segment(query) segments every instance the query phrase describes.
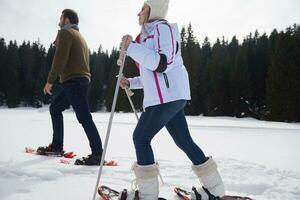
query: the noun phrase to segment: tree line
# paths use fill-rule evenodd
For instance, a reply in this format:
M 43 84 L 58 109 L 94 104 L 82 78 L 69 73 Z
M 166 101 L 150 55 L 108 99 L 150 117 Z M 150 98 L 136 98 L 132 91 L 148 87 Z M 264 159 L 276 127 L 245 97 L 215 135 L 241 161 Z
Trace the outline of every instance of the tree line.
M 244 37 L 243 41 L 239 41 L 235 36 L 229 41 L 224 38 L 220 38 L 212 45 L 207 37 L 200 44 L 194 34 L 191 24 L 181 29 L 181 49 L 184 62 L 189 74 L 192 98 L 186 108 L 186 114 L 191 115 L 218 116 L 251 117 L 264 120 L 295 122 L 300 122 L 300 26 L 296 24 L 278 32 L 275 28 L 270 35 L 254 32 Z M 39 107 L 51 103 L 52 96 L 44 95 L 42 90 L 47 78 L 48 73 L 51 67 L 56 47 L 52 45 L 47 49 L 38 41 L 32 43 L 26 40 L 20 45 L 15 41 L 6 42 L 4 38 L 0 38 L 0 106 L 6 106 L 12 108 L 22 106 L 29 107 Z M 119 68 L 116 63 L 119 54 L 117 48 L 113 48 L 111 52 L 104 51 L 100 45 L 98 51 L 90 52 L 91 83 L 89 93 L 90 111 L 110 111 Z M 124 91 L 120 90 L 116 111 L 130 112 L 131 108 Z M 138 71 L 133 60 L 127 59 L 125 64 L 124 75 L 130 77 L 138 75 Z M 143 90 L 136 90 L 132 98 L 136 108 L 142 111 Z M 61 87 L 57 80 L 54 89 L 54 96 Z

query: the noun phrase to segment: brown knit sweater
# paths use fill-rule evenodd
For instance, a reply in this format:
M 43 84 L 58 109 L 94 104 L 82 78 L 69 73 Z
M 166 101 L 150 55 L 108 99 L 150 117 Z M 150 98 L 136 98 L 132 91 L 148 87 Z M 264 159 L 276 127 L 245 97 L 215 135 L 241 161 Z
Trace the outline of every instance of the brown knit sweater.
M 60 82 L 64 82 L 70 79 L 78 77 L 87 77 L 90 81 L 91 73 L 90 75 L 89 58 L 89 50 L 87 45 L 84 39 L 78 30 L 71 28 L 66 29 L 61 29 L 58 33 L 56 44 L 56 50 L 53 61 L 51 70 L 50 70 L 47 81 L 48 83 L 53 84 L 56 79 L 59 75 L 60 78 Z

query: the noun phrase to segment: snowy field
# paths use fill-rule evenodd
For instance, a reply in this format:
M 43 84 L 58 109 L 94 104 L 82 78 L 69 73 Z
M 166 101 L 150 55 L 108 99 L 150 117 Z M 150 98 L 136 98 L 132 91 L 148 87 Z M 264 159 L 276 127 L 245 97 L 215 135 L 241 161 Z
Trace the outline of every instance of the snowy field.
M 250 118 L 242 119 L 223 117 L 187 117 L 191 133 L 194 139 L 207 155 L 212 155 L 217 162 L 228 194 L 236 194 L 247 195 L 259 200 L 300 200 L 300 124 L 293 124 L 258 121 Z M 13 109 L 0 108 L 0 200 L 92 200 L 93 193 L 99 167 L 88 167 L 60 164 L 59 158 L 43 157 L 24 153 L 24 147 L 37 147 L 41 145 L 48 145 L 52 137 L 50 116 L 47 107 L 39 109 L 27 109 L 23 108 Z M 105 167 L 101 179 L 101 184 L 109 185 L 119 190 L 131 187 L 131 182 L 134 178 L 133 174 L 130 169 L 132 164 L 135 160 L 135 153 L 131 137 L 136 121 L 133 113 L 127 114 L 115 114 L 106 160 L 114 159 L 118 161 L 119 167 Z M 161 187 L 160 196 L 173 200 L 172 186 L 180 186 L 186 188 L 199 184 L 190 167 L 191 163 L 175 145 L 165 128 L 155 138 L 152 144 L 157 159 L 160 165 L 164 183 Z M 75 152 L 79 156 L 84 156 L 90 153 L 88 143 L 85 135 L 73 112 L 69 110 L 64 113 L 65 125 L 65 150 Z M 93 116 L 103 141 L 105 137 L 109 117 L 109 113 L 95 113 Z

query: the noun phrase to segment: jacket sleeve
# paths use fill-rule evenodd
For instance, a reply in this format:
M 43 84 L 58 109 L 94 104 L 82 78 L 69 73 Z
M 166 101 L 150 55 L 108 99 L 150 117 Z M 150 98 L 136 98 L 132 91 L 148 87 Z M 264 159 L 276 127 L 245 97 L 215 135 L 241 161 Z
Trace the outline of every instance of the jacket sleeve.
M 128 79 L 130 83 L 130 89 L 141 89 L 143 88 L 143 84 L 142 84 L 140 76 L 136 76 L 138 77 L 128 78 Z
M 61 73 L 64 68 L 66 67 L 68 60 L 71 47 L 72 43 L 72 38 L 70 34 L 67 30 L 62 30 L 60 31 L 59 31 L 57 39 L 58 39 L 58 44 L 57 44 L 55 53 L 51 69 L 48 75 L 48 77 L 47 82 L 51 84 L 55 83 L 54 82 Z
M 166 70 L 167 66 L 173 62 L 175 51 L 174 44 L 174 40 L 172 30 L 170 26 L 166 24 L 159 24 L 155 26 L 154 37 L 153 41 L 154 43 L 154 49 L 149 49 L 142 45 L 137 43 L 131 43 L 128 48 L 127 53 L 128 55 L 142 66 L 152 71 L 162 72 Z

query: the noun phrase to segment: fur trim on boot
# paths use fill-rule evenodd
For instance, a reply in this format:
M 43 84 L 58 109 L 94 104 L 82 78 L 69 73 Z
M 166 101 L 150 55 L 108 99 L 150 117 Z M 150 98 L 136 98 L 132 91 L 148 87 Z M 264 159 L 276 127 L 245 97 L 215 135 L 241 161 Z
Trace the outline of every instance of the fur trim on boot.
M 217 165 L 215 161 L 210 156 L 209 158 L 205 163 L 198 165 L 192 165 L 192 169 L 199 179 L 201 184 L 212 194 L 217 197 L 223 197 L 225 194 L 224 185 L 220 175 L 217 169 Z M 203 199 L 207 199 L 204 197 L 209 196 L 204 192 L 203 187 L 199 188 L 199 192 L 203 197 Z
M 157 164 L 147 165 L 143 166 L 136 163 L 134 163 L 132 167 L 132 169 L 134 172 L 136 177 L 136 181 L 139 191 L 139 199 L 142 200 L 153 200 L 158 199 L 159 189 L 159 184 L 158 180 L 159 168 Z

